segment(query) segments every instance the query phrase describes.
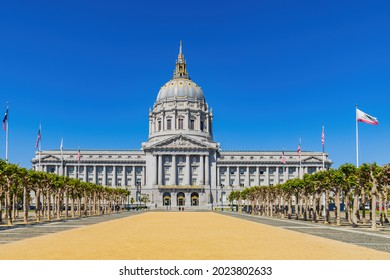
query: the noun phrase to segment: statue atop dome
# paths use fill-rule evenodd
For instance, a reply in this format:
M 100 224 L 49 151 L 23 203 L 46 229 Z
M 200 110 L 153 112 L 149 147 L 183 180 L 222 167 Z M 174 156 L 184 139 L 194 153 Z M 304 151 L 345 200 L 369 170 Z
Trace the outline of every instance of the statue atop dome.
M 174 74 L 173 79 L 182 78 L 186 79 L 190 79 L 186 68 L 186 64 L 182 50 L 182 42 L 180 39 L 180 44 L 178 58 L 176 62 L 176 67 L 174 71 Z

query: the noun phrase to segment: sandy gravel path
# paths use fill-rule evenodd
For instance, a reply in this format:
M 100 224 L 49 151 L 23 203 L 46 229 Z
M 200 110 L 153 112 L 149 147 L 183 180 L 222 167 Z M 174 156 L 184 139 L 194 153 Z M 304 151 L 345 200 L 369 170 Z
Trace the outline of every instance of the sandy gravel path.
M 96 260 L 156 260 L 160 259 L 169 260 L 226 260 L 243 259 L 294 260 L 375 259 L 390 259 L 390 254 L 366 248 L 278 228 L 208 212 L 149 212 L 147 213 L 76 229 L 23 240 L 8 244 L 0 245 L 0 259 L 29 259 L 62 260 L 72 259 L 79 260 L 87 259 Z

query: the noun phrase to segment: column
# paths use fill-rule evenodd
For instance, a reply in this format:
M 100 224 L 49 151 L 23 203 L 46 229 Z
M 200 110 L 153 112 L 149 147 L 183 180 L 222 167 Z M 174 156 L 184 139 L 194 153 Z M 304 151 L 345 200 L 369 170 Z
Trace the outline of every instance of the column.
M 190 186 L 191 184 L 191 167 L 190 156 L 188 155 L 186 155 L 186 159 L 185 172 L 185 180 L 184 184 Z
M 163 173 L 163 157 L 164 156 L 160 155 L 158 157 L 158 185 L 163 185 L 163 177 L 162 179 Z
M 226 168 L 226 173 L 227 173 L 225 177 L 226 185 L 226 186 L 230 186 L 231 185 L 230 178 L 230 168 L 228 165 Z
M 205 185 L 210 185 L 210 170 L 209 155 L 206 155 L 205 158 Z
M 64 176 L 67 176 L 68 178 L 68 169 L 66 165 L 64 167 Z
M 157 161 L 157 155 L 153 155 L 153 165 L 154 171 L 152 183 L 153 185 L 157 185 L 157 173 L 158 175 L 157 171 L 158 169 L 157 166 L 158 168 Z
M 176 176 L 177 178 L 176 171 L 177 170 L 176 163 L 176 155 L 172 155 L 172 159 L 171 172 L 171 185 L 177 185 L 177 183 Z
M 97 167 L 95 164 L 93 167 L 93 175 L 94 173 L 93 179 L 93 183 L 96 184 L 97 184 Z
M 122 167 L 122 186 L 127 186 L 126 181 L 126 167 L 124 164 Z
M 135 188 L 136 184 L 136 167 L 134 164 L 132 167 L 132 184 Z
M 235 168 L 236 171 L 235 175 L 234 186 L 240 186 L 240 168 L 241 167 L 237 166 Z
M 199 185 L 204 185 L 204 156 L 202 155 L 200 155 L 200 163 L 199 178 Z
M 117 169 L 115 165 L 113 167 L 113 172 L 112 183 L 112 187 L 117 186 Z
M 104 165 L 103 168 L 103 176 L 102 185 L 105 186 L 106 186 L 107 182 L 107 176 L 106 169 L 106 165 Z
M 250 186 L 250 180 L 249 167 L 247 167 L 249 166 L 245 167 L 245 186 Z
M 265 186 L 269 186 L 269 167 L 265 167 L 264 178 L 264 180 Z
M 216 186 L 217 186 L 221 185 L 222 181 L 221 183 L 221 175 L 220 168 L 221 167 L 217 166 L 216 171 L 217 174 L 215 175 L 217 176 L 216 179 L 217 179 L 216 182 Z M 226 181 L 225 184 L 223 185 L 226 185 Z
M 257 166 L 255 172 L 255 186 L 260 186 L 260 173 L 259 166 Z
M 88 182 L 88 174 L 87 165 L 84 165 L 84 167 L 83 165 L 84 170 L 83 174 L 84 172 L 83 176 L 84 174 L 83 178 L 84 176 L 84 182 Z

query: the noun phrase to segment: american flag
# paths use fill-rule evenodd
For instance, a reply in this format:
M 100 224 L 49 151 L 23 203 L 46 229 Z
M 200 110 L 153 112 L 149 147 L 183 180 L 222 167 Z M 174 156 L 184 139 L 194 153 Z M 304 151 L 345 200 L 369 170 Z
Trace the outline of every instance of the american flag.
M 285 156 L 284 149 L 282 151 L 282 155 L 281 162 L 285 164 L 286 164 L 286 160 Z
M 8 119 L 8 107 L 5 113 L 5 115 L 2 122 L 3 128 L 5 130 L 7 129 Z
M 80 153 L 80 149 L 79 147 L 78 154 L 78 162 L 80 162 L 81 154 Z
M 299 157 L 300 159 L 301 157 L 301 147 L 299 143 L 297 152 Z
M 325 135 L 324 130 L 324 125 L 322 125 L 322 134 L 321 138 L 323 150 L 324 150 Z
M 35 148 L 39 148 L 38 147 L 41 137 L 41 129 L 39 129 L 38 132 L 36 141 L 35 146 Z

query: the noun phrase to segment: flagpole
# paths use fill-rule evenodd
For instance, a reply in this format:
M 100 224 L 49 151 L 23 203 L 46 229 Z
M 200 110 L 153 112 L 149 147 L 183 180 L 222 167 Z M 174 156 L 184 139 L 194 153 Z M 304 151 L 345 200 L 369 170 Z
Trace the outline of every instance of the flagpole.
M 61 168 L 62 174 L 60 175 L 64 176 L 64 172 L 63 159 L 63 137 L 61 140 L 61 144 L 60 148 L 61 152 L 60 150 L 61 154 Z
M 322 158 L 323 164 L 322 169 L 325 170 L 325 158 L 324 145 L 325 141 L 324 143 L 324 122 L 322 125 L 322 149 L 323 147 L 322 152 Z
M 80 147 L 79 145 L 78 154 L 78 164 L 77 179 L 81 178 L 80 177 L 79 171 L 80 169 Z
M 6 127 L 6 160 L 8 163 L 8 139 L 9 123 L 9 115 L 8 110 L 9 106 L 9 102 L 7 102 L 7 112 Z
M 41 171 L 41 138 L 42 132 L 41 127 L 41 123 L 40 121 L 39 130 L 40 136 L 38 149 L 39 153 L 39 166 L 38 171 Z
M 302 150 L 301 143 L 301 137 L 300 139 L 299 145 L 300 149 L 299 162 L 299 176 L 300 180 L 302 177 L 301 174 L 302 176 L 302 172 L 301 159 Z
M 356 114 L 358 107 L 357 103 L 356 105 L 355 115 L 356 129 L 356 167 L 359 167 L 359 153 L 358 136 L 358 123 L 357 119 Z

